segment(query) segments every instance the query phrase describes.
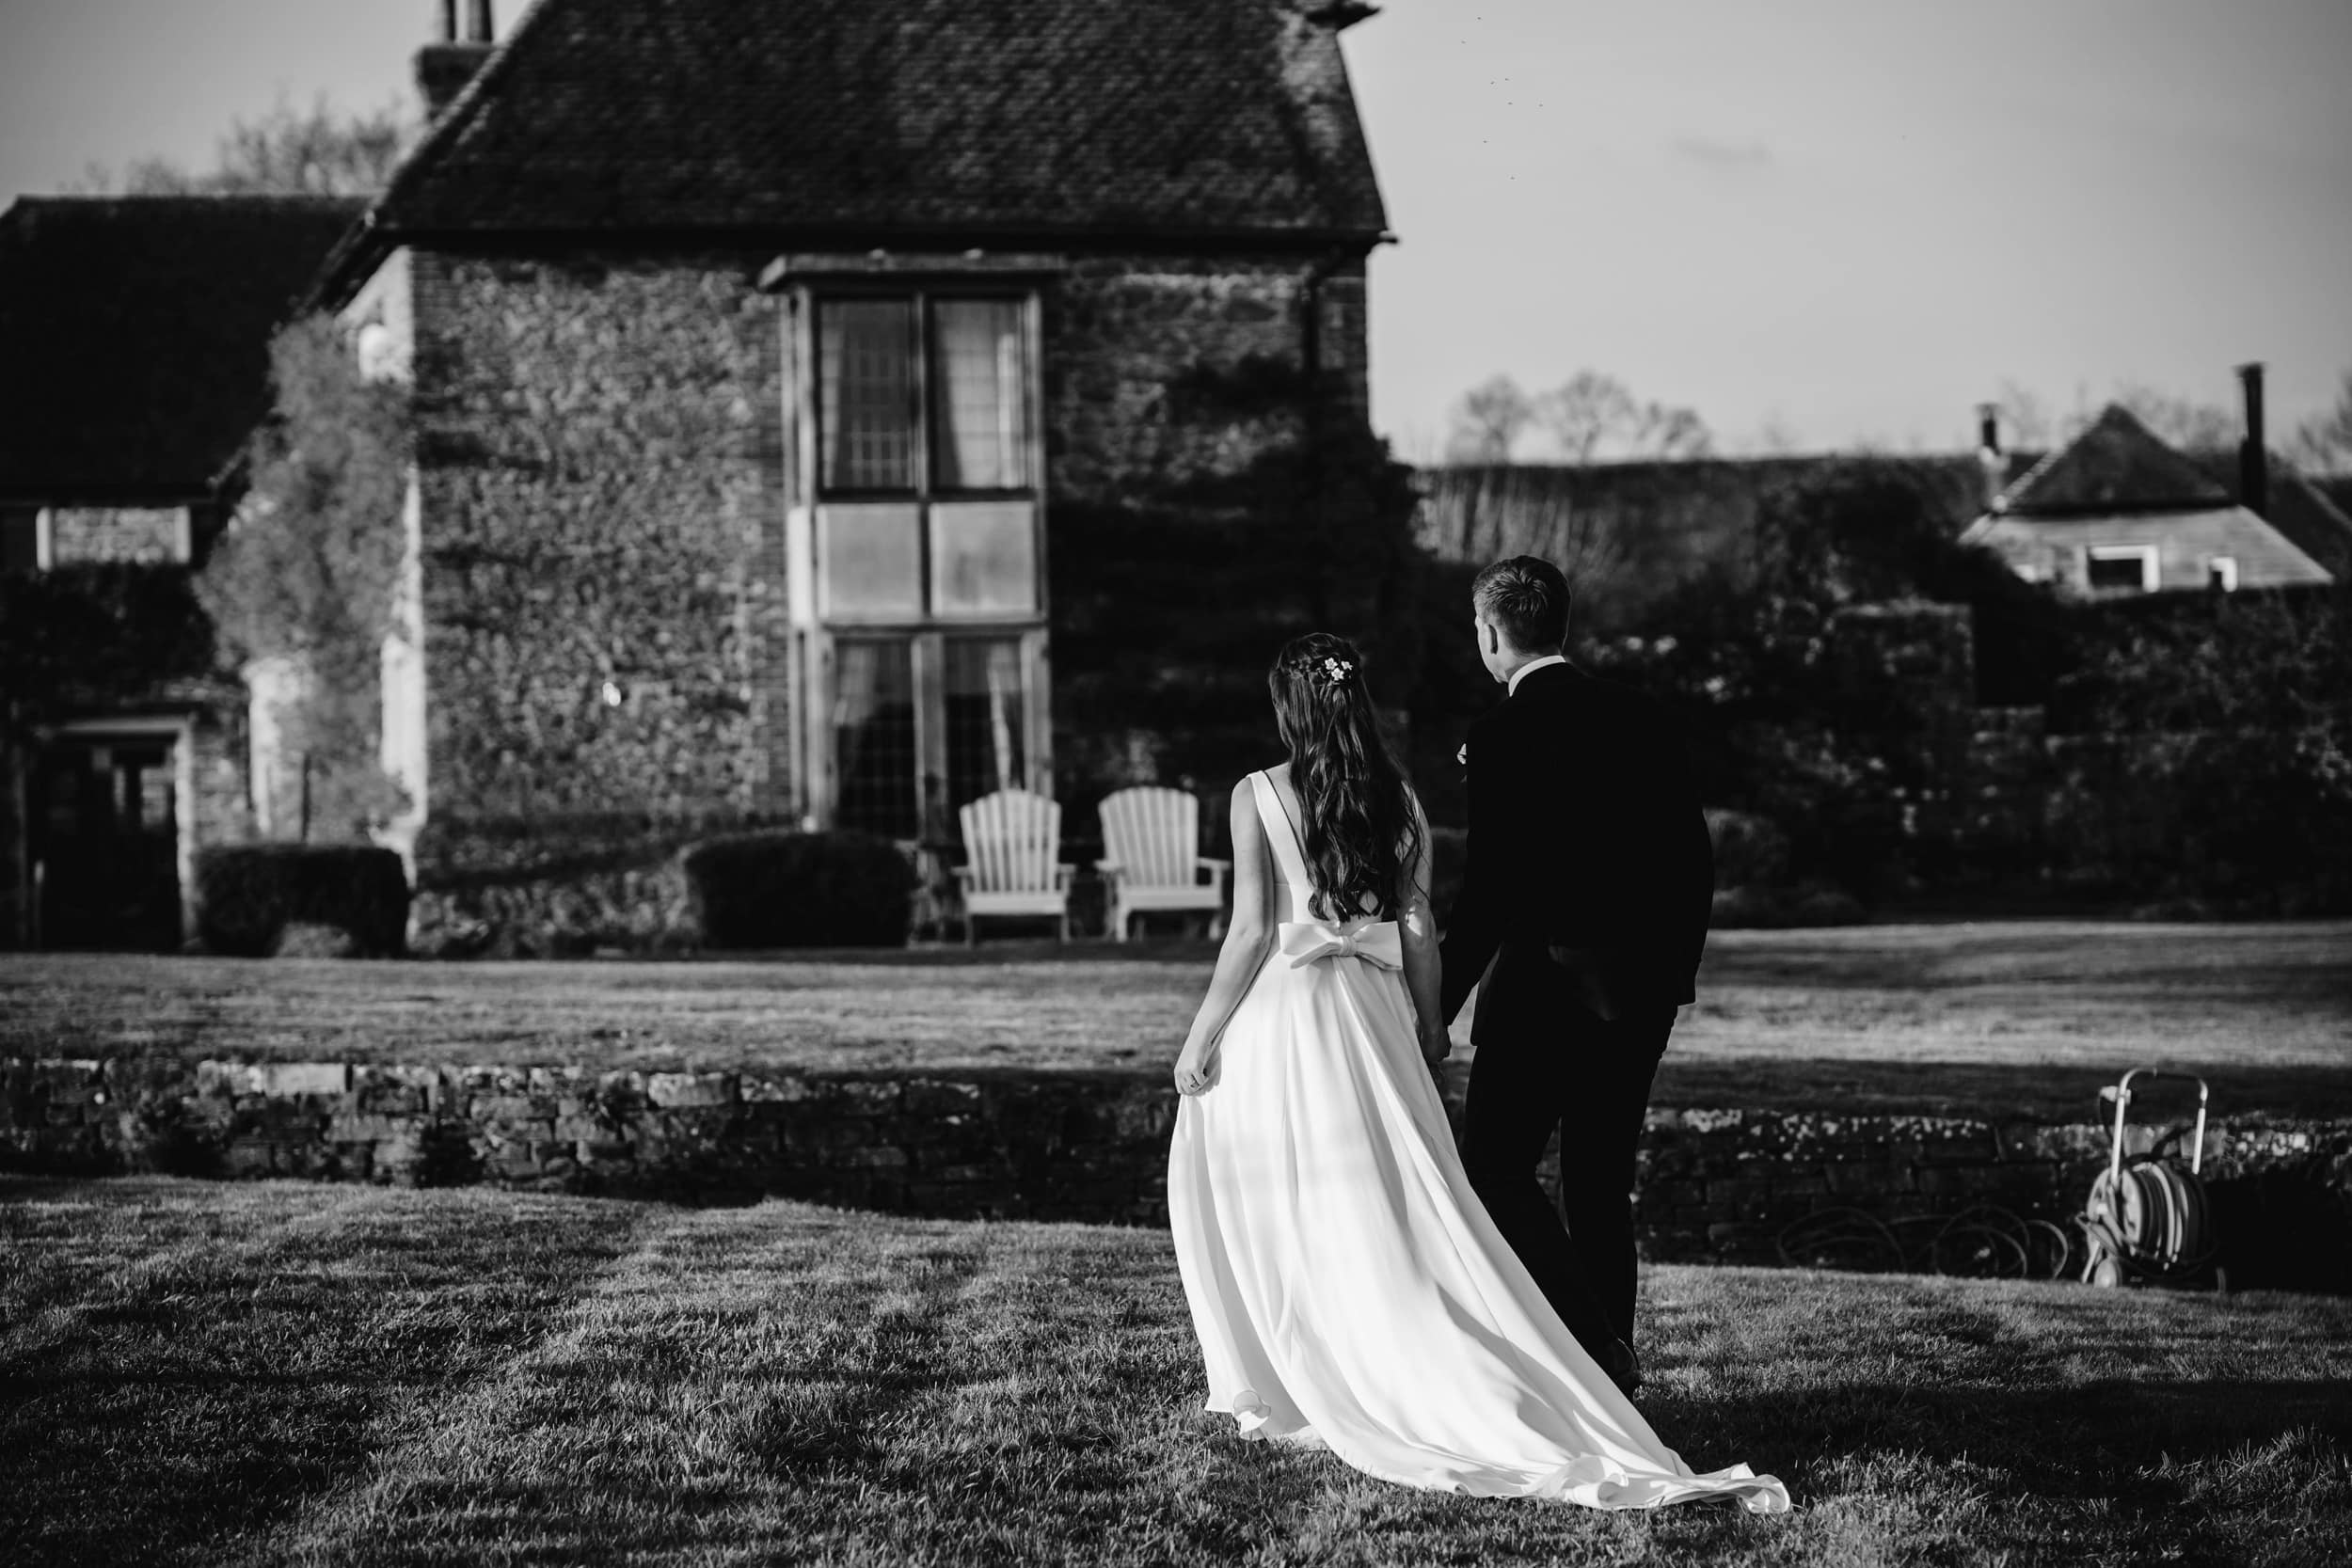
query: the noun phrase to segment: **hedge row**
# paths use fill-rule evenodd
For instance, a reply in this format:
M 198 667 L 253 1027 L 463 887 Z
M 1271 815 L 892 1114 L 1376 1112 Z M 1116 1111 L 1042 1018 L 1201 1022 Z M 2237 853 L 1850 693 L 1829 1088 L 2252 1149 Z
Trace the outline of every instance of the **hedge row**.
M 887 840 L 853 832 L 809 833 L 749 832 L 701 841 L 681 851 L 675 863 L 686 883 L 688 914 L 684 944 L 721 949 L 899 945 L 907 940 L 914 873 L 905 857 Z M 367 847 L 269 844 L 208 849 L 196 864 L 199 938 L 213 953 L 260 957 L 286 951 L 295 927 L 321 927 L 343 933 L 353 953 L 382 957 L 403 953 L 411 896 L 400 858 L 389 849 Z

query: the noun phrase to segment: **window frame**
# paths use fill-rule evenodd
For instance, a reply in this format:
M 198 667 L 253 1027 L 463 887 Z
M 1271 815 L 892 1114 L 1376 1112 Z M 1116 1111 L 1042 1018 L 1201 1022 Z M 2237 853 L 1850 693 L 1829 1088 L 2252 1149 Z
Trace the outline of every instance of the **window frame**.
M 2161 583 L 2159 546 L 2153 544 L 2125 544 L 2122 545 L 2090 545 L 2085 546 L 2083 580 L 2086 590 L 2096 593 L 2154 593 Z M 2110 562 L 2136 560 L 2140 563 L 2140 584 L 2137 590 L 2093 582 L 2091 568 L 2093 562 Z
M 2229 554 L 2213 554 L 2205 557 L 2203 562 L 2207 589 L 2228 593 L 2237 591 L 2240 585 L 2239 564 L 2236 556 Z

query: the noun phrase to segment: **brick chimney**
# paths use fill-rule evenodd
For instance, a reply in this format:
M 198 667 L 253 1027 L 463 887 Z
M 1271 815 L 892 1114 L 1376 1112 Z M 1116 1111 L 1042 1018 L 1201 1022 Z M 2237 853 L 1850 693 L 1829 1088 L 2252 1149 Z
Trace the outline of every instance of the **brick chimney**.
M 2264 364 L 2251 361 L 2236 368 L 2242 385 L 2245 417 L 2245 434 L 2239 451 L 2239 497 L 2241 504 L 2260 516 L 2268 516 L 2269 488 L 2264 410 Z
M 437 118 L 465 87 L 489 54 L 493 45 L 492 0 L 466 0 L 467 22 L 464 38 L 458 37 L 459 0 L 437 0 L 437 24 L 435 39 L 419 51 L 415 58 L 416 81 L 429 119 Z
M 1988 511 L 1996 509 L 1999 498 L 2006 485 L 2006 457 L 2001 448 L 1998 420 L 1999 408 L 1997 404 L 1986 403 L 1978 405 L 1979 443 L 1978 452 L 1982 486 L 1982 502 Z

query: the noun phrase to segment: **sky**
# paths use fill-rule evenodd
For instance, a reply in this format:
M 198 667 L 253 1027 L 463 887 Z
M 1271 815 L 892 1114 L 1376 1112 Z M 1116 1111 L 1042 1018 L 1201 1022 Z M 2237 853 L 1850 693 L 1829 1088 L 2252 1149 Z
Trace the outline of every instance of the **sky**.
M 1397 244 L 1375 252 L 1371 274 L 1374 420 L 1409 458 L 1437 456 L 1460 393 L 1499 372 L 1537 391 L 1587 368 L 1614 374 L 1641 397 L 1696 408 L 1727 451 L 1879 446 L 1952 450 L 1973 443 L 1975 404 L 2019 385 L 2061 413 L 2096 405 L 2125 383 L 2234 407 L 2237 363 L 2265 361 L 2274 438 L 2330 403 L 2352 361 L 2352 3 L 2343 0 L 1392 0 L 1343 40 Z M 228 124 L 284 101 L 373 110 L 409 93 L 410 56 L 429 27 L 432 0 L 0 0 L 0 196 L 44 192 L 151 154 L 202 167 Z M 499 0 L 501 30 L 521 6 Z

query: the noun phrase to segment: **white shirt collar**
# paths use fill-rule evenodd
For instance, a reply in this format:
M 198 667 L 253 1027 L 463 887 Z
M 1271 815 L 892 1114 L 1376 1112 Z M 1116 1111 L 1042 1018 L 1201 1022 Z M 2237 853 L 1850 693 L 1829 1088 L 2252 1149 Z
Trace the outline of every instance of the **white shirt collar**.
M 1556 654 L 1537 658 L 1527 663 L 1513 672 L 1508 681 L 1506 695 L 1514 695 L 1522 680 L 1533 672 L 1553 665 L 1565 664 L 1568 661 L 1561 655 Z

